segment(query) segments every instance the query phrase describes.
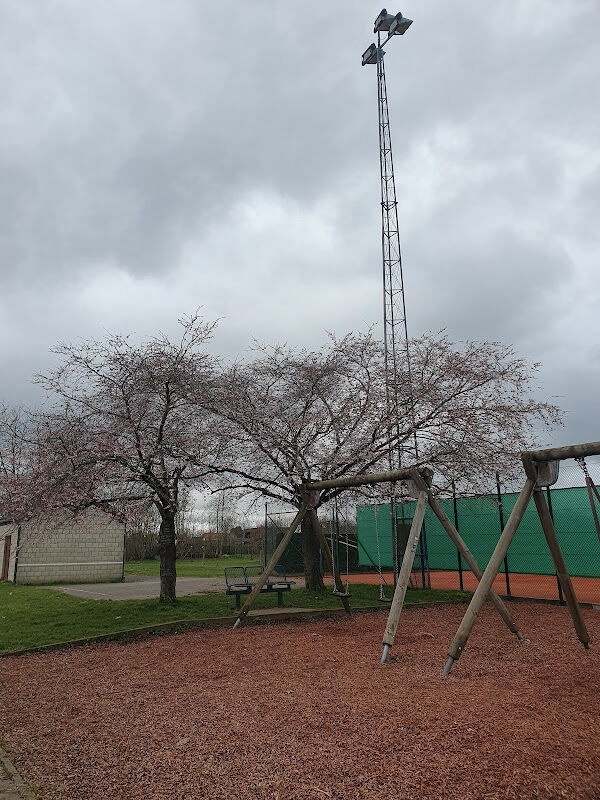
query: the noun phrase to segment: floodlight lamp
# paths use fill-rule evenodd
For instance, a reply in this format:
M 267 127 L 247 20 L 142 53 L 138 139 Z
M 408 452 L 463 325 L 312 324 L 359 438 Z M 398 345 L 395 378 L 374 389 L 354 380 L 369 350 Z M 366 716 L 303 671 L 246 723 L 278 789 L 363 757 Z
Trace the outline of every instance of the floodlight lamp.
M 374 34 L 382 31 L 389 31 L 391 23 L 395 18 L 393 14 L 388 14 L 387 10 L 384 7 L 376 19 L 374 25 Z
M 373 42 L 362 55 L 362 66 L 373 64 L 377 64 L 378 48 Z M 383 50 L 381 53 L 383 57 Z
M 403 17 L 402 13 L 399 12 L 394 18 L 389 27 L 389 36 L 398 35 L 403 35 L 410 26 L 412 24 L 413 20 Z

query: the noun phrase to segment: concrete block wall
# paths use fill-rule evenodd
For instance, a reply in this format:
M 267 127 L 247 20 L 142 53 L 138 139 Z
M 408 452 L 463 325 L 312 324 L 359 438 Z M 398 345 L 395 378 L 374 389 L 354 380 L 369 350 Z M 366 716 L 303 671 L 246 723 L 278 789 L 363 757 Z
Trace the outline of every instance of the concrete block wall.
M 90 510 L 76 519 L 68 515 L 56 516 L 43 521 L 38 520 L 22 524 L 16 578 L 16 583 L 88 582 L 118 580 L 122 577 L 124 538 L 125 529 L 123 524 L 115 520 L 109 515 L 97 510 Z

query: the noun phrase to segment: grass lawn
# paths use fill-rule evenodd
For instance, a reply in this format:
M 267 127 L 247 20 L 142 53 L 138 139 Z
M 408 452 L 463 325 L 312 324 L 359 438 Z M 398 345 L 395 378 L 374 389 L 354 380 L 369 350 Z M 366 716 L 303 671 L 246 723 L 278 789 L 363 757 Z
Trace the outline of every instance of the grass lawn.
M 237 566 L 260 566 L 259 558 L 249 557 L 224 557 L 222 558 L 192 559 L 180 559 L 176 561 L 177 577 L 223 577 L 225 568 Z M 125 575 L 136 575 L 159 576 L 159 559 L 125 562 Z
M 161 605 L 155 600 L 99 601 L 73 597 L 54 590 L 37 587 L 0 583 L 0 652 L 22 648 L 33 647 L 170 621 L 230 616 L 235 616 L 234 599 L 218 592 L 182 597 L 173 605 Z M 284 595 L 287 606 L 318 609 L 339 608 L 341 603 L 328 591 L 316 594 L 300 588 Z M 408 590 L 406 597 L 406 605 L 464 601 L 470 597 L 470 592 Z M 356 607 L 377 605 L 379 586 L 357 584 L 352 586 L 351 606 Z M 277 596 L 264 594 L 257 599 L 255 608 L 275 607 Z

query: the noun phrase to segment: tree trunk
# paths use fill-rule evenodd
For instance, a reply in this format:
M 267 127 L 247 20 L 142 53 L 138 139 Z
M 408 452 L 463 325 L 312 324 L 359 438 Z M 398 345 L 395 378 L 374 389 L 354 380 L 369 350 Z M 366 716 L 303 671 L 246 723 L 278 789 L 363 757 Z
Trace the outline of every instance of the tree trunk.
M 307 513 L 302 520 L 301 525 L 301 540 L 306 590 L 319 591 L 325 590 L 320 562 L 320 551 L 319 542 L 311 522 L 310 517 Z
M 159 535 L 160 575 L 160 597 L 159 601 L 162 603 L 176 603 L 176 556 L 175 533 L 175 515 L 169 511 L 162 511 Z

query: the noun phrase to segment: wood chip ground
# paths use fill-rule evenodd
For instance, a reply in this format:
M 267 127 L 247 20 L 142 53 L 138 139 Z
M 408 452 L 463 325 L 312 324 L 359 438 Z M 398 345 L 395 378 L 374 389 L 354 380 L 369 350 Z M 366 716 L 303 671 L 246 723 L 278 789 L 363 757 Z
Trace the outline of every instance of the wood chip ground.
M 593 639 L 590 653 L 577 642 L 565 608 L 517 604 L 510 607 L 531 644 L 519 646 L 489 605 L 484 608 L 463 656 L 448 679 L 440 677 L 446 650 L 465 610 L 461 605 L 403 612 L 392 664 L 379 665 L 385 613 L 373 613 L 315 623 L 289 623 L 229 630 L 202 631 L 126 644 L 113 643 L 0 661 L 0 734 L 22 776 L 39 787 L 38 797 L 55 800 L 181 800 L 253 798 L 275 800 L 336 800 L 347 799 L 442 800 L 600 798 L 600 611 L 583 612 Z

